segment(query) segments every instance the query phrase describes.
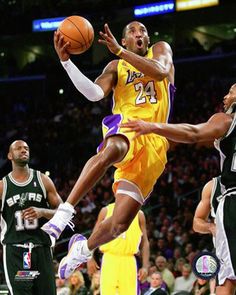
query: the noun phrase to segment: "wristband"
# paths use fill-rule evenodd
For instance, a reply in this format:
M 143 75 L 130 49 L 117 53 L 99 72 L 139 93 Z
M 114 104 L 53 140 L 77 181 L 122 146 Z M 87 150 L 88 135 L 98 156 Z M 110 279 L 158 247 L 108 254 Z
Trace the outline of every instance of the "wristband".
M 123 47 L 120 47 L 119 51 L 115 54 L 118 56 L 120 56 L 123 51 Z

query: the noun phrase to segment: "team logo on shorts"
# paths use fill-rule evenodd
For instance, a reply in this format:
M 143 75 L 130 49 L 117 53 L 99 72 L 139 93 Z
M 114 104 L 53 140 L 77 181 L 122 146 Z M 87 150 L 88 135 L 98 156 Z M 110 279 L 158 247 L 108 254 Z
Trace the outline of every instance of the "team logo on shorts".
M 216 255 L 210 252 L 201 252 L 194 258 L 192 263 L 192 267 L 194 274 L 198 277 L 206 280 L 210 279 L 214 277 L 218 274 L 220 267 L 220 262 Z
M 24 252 L 23 255 L 23 269 L 30 269 L 31 267 L 31 253 L 29 252 Z

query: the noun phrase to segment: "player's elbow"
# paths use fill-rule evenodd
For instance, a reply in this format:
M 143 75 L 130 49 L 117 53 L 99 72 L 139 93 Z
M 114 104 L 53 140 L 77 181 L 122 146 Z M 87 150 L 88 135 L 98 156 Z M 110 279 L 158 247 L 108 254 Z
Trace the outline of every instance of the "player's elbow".
M 198 223 L 197 222 L 195 218 L 194 217 L 193 222 L 192 228 L 194 232 L 199 233 Z

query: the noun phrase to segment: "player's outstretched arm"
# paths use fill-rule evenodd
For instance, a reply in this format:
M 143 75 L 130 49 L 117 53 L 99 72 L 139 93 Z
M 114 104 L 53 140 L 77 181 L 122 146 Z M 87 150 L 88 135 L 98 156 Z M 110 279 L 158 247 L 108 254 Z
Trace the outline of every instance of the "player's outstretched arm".
M 156 43 L 153 47 L 153 59 L 151 59 L 141 56 L 126 49 L 121 46 L 113 35 L 107 23 L 104 26 L 104 32 L 100 32 L 101 39 L 99 39 L 99 43 L 106 45 L 111 52 L 117 55 L 121 58 L 125 60 L 136 68 L 141 72 L 146 75 L 156 80 L 160 81 L 164 79 L 165 77 L 169 77 L 170 72 L 173 67 L 172 52 L 171 48 L 169 44 L 165 42 L 160 42 Z M 174 83 L 174 80 L 172 76 L 171 82 Z
M 134 121 L 130 121 L 126 123 L 120 125 L 121 128 L 127 128 L 124 132 L 136 132 L 136 137 L 145 134 L 154 133 L 163 136 L 172 141 L 182 143 L 194 143 L 201 142 L 212 141 L 225 135 L 229 128 L 232 122 L 232 118 L 230 115 L 223 113 L 217 113 L 210 118 L 207 122 L 195 125 L 184 123 L 179 124 L 157 123 L 153 123 L 145 122 L 141 120 Z

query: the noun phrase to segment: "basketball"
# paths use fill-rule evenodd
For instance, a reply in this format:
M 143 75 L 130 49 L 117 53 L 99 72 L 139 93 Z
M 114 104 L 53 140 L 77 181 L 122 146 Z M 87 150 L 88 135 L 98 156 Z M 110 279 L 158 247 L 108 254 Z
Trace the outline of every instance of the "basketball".
M 67 49 L 70 54 L 80 54 L 84 52 L 89 49 L 93 41 L 94 37 L 94 32 L 93 28 L 91 24 L 88 20 L 83 17 L 74 15 L 75 16 L 70 16 L 64 19 L 60 25 L 59 24 L 58 31 L 63 35 L 65 43 L 66 42 L 70 42 L 70 46 Z

